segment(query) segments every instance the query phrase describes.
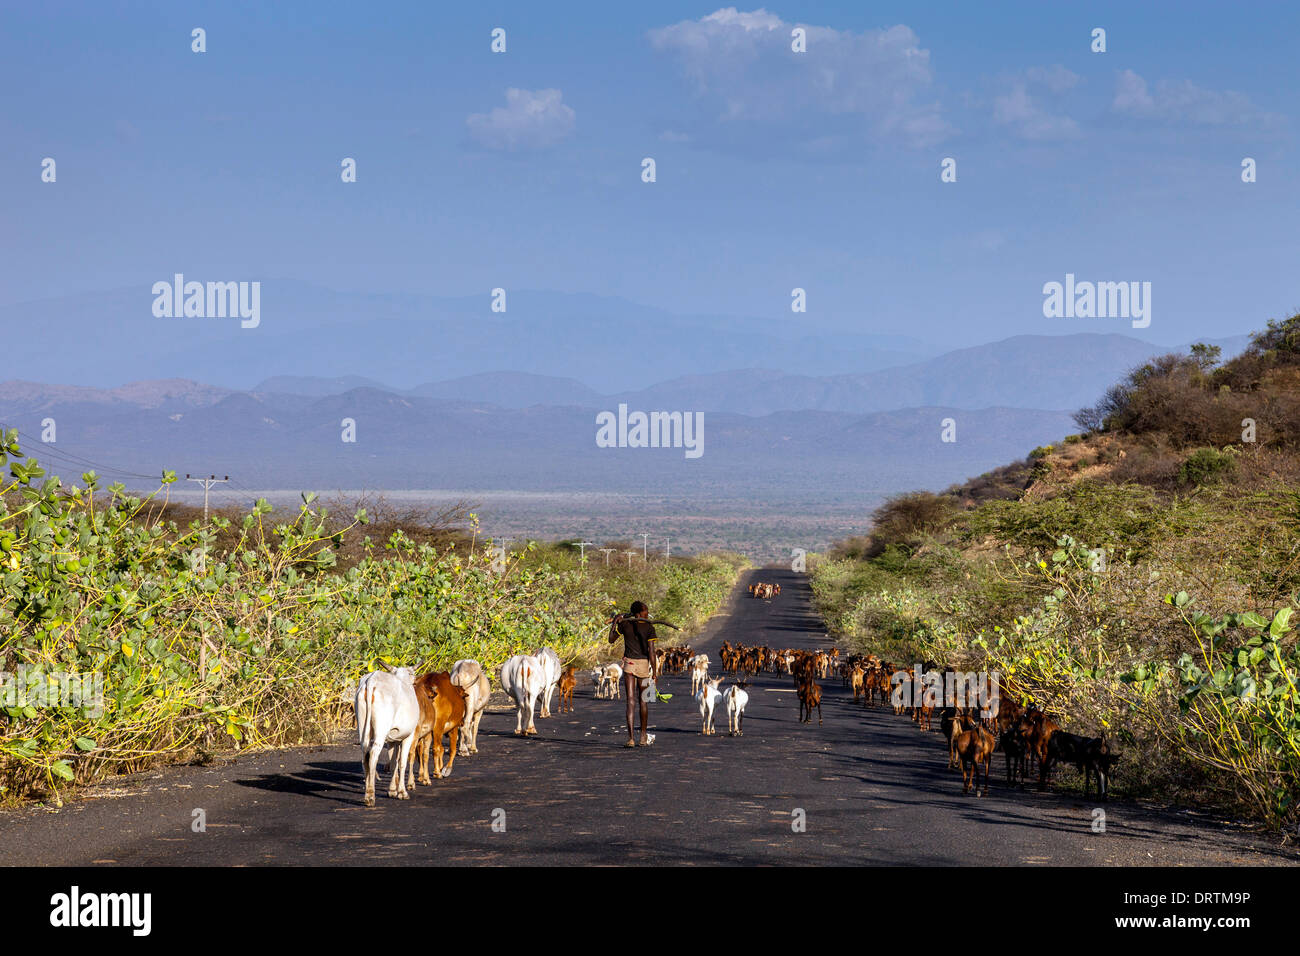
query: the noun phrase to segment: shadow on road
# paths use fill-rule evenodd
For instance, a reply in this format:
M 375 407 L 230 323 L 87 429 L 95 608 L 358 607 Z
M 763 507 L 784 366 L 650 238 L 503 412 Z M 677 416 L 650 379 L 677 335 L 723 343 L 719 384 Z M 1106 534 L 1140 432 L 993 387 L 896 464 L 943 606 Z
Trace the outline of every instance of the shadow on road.
M 335 761 L 308 763 L 303 770 L 293 773 L 280 773 L 234 780 L 238 786 L 278 793 L 289 793 L 352 804 L 358 802 L 362 794 L 363 781 L 359 748 L 356 762 Z M 381 774 L 380 782 L 386 788 L 386 778 Z

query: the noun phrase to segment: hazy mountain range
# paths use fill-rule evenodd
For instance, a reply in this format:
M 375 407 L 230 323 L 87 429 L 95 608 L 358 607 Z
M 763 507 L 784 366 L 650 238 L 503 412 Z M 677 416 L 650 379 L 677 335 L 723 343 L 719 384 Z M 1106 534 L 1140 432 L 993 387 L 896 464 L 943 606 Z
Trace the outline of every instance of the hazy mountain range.
M 1126 336 L 1084 334 L 1058 337 L 1022 336 L 878 371 L 816 376 L 769 370 L 734 370 L 683 376 L 638 389 L 602 393 L 579 379 L 518 371 L 477 373 L 400 390 L 365 376 L 272 376 L 247 391 L 173 378 L 141 381 L 109 389 L 15 381 L 0 383 L 0 422 L 23 429 L 26 447 L 67 477 L 96 464 L 107 478 L 125 477 L 138 486 L 162 470 L 231 473 L 243 488 L 432 488 L 654 492 L 735 497 L 776 495 L 813 501 L 885 493 L 915 486 L 940 487 L 994 467 L 1074 430 L 1069 412 L 1093 401 L 1126 370 L 1162 350 Z M 705 412 L 704 455 L 689 461 L 681 449 L 597 448 L 595 413 L 622 403 L 632 410 Z M 56 423 L 56 442 L 44 446 L 38 440 L 46 419 Z M 956 442 L 939 440 L 945 418 L 956 420 Z M 343 442 L 344 419 L 355 421 L 356 442 Z M 1246 344 L 1243 337 L 1222 343 L 1229 354 Z
M 728 497 L 779 495 L 782 499 L 831 500 L 851 494 L 876 495 L 903 487 L 953 482 L 1064 434 L 1070 427 L 1067 413 L 1024 409 L 917 408 L 861 415 L 805 410 L 758 416 L 706 412 L 702 458 L 689 460 L 681 448 L 597 448 L 594 410 L 574 405 L 509 409 L 494 405 L 412 397 L 365 387 L 326 397 L 229 392 L 213 401 L 206 387 L 158 383 L 158 392 L 140 400 L 94 391 L 5 383 L 0 389 L 3 423 L 21 428 L 25 449 L 70 481 L 93 464 L 105 477 L 143 488 L 165 467 L 184 472 L 231 474 L 243 488 L 506 489 L 564 491 L 598 490 Z M 957 442 L 939 441 L 944 418 L 957 421 Z M 41 444 L 42 422 L 52 420 L 58 428 L 54 444 Z M 344 418 L 355 422 L 356 442 L 343 442 Z
M 1108 386 L 1148 358 L 1169 350 L 1126 336 L 1083 333 L 1069 336 L 1020 336 L 972 348 L 957 350 L 917 363 L 865 373 L 813 376 L 759 368 L 682 376 L 641 389 L 602 393 L 576 379 L 506 371 L 480 373 L 402 390 L 356 376 L 332 379 L 281 375 L 264 380 L 251 391 L 326 396 L 359 387 L 372 387 L 414 397 L 485 402 L 508 408 L 524 408 L 536 405 L 575 405 L 606 408 L 625 401 L 630 407 L 687 409 L 760 415 L 789 410 L 814 410 L 858 413 L 930 405 L 975 408 L 996 406 L 1073 410 L 1094 402 Z M 1238 353 L 1248 342 L 1247 335 L 1217 341 L 1227 356 Z
M 492 312 L 490 295 L 455 297 L 337 292 L 294 280 L 261 280 L 259 325 L 248 329 L 232 318 L 157 318 L 152 313 L 153 297 L 147 285 L 0 307 L 7 376 L 108 387 L 131 381 L 180 378 L 238 389 L 252 389 L 270 380 L 289 393 L 321 395 L 366 385 L 431 397 L 460 397 L 511 405 L 586 401 L 589 389 L 606 395 L 666 386 L 683 397 L 700 388 L 698 403 L 750 412 L 797 408 L 856 410 L 946 401 L 946 390 L 965 403 L 967 394 L 1014 395 L 1024 407 L 1070 408 L 1127 366 L 1163 349 L 1125 334 L 1072 337 L 1067 323 L 1044 321 L 1044 336 L 1023 336 L 970 350 L 905 334 L 858 334 L 850 321 L 792 313 L 782 318 L 677 314 L 620 299 L 583 294 L 507 290 L 505 313 Z M 783 380 L 764 372 L 764 383 L 775 389 L 776 401 L 749 398 L 750 382 L 733 374 L 736 369 L 781 369 Z M 1040 399 L 1027 403 L 1018 377 L 1042 375 Z M 524 374 L 509 381 L 473 378 L 505 369 Z M 223 280 L 231 277 L 187 274 L 185 280 Z M 696 379 L 730 372 L 731 380 Z M 990 397 L 970 400 L 983 405 L 999 403 Z M 1034 365 L 1046 361 L 1051 380 Z M 947 366 L 926 366 L 937 358 Z

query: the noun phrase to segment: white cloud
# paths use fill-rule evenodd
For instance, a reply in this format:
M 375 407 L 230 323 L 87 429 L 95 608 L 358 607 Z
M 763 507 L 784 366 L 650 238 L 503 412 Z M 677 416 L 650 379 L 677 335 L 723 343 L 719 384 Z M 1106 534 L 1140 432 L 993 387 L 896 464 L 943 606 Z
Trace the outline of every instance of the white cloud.
M 1148 115 L 1155 110 L 1154 100 L 1149 93 L 1146 81 L 1141 76 L 1130 70 L 1124 70 L 1118 76 L 1115 96 L 1111 108 L 1117 112 L 1133 115 Z
M 1216 126 L 1241 125 L 1271 125 L 1278 121 L 1278 116 L 1261 111 L 1243 94 L 1232 91 L 1215 91 L 1200 87 L 1188 80 L 1179 81 L 1159 80 L 1153 92 L 1144 78 L 1131 70 L 1124 70 L 1118 75 L 1112 111 L 1127 116 L 1159 123 Z
M 576 115 L 573 109 L 563 103 L 561 91 L 557 89 L 529 90 L 511 88 L 506 90 L 506 105 L 485 114 L 471 114 L 466 121 L 470 136 L 485 148 L 512 151 L 522 149 L 538 149 L 554 145 L 570 135 L 576 127 Z
M 1071 139 L 1081 135 L 1077 121 L 1060 111 L 1059 98 L 1078 84 L 1080 77 L 1060 65 L 1048 68 L 1034 67 L 1002 80 L 1004 90 L 993 97 L 992 110 L 994 122 L 1009 128 L 1014 134 L 1026 140 L 1041 141 Z
M 1077 86 L 1081 77 L 1059 64 L 1051 67 L 1031 67 L 1024 72 L 1025 77 L 1032 83 L 1039 84 L 1046 88 L 1053 94 L 1061 94 Z
M 921 48 L 914 32 L 904 25 L 858 33 L 800 24 L 806 31 L 807 53 L 791 51 L 793 24 L 764 9 L 745 12 L 729 6 L 704 17 L 648 31 L 652 49 L 674 57 L 708 115 L 695 139 L 726 137 L 744 129 L 781 126 L 786 137 L 805 137 L 810 128 L 826 134 L 828 117 L 838 118 L 832 133 L 838 138 L 870 137 L 926 146 L 943 139 L 951 131 L 937 104 L 926 100 L 933 81 L 929 52 Z

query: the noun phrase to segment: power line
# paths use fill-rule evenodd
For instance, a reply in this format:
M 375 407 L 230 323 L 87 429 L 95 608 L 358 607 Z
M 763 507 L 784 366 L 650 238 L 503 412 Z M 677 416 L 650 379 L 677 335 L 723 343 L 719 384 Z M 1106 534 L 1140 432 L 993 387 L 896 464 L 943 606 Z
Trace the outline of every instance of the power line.
M 51 447 L 51 443 L 42 443 L 39 450 L 29 450 L 25 455 L 30 458 L 53 460 L 58 463 L 80 467 L 88 467 L 109 473 L 133 477 L 144 477 L 155 478 L 159 476 L 147 476 L 95 462 L 57 448 Z M 32 436 L 23 436 L 29 439 Z
M 39 457 L 46 455 L 57 458 L 62 458 L 65 464 L 81 466 L 87 466 L 98 471 L 129 477 L 139 478 L 154 481 L 161 481 L 161 475 L 146 475 L 118 468 L 100 463 L 53 446 L 52 442 L 45 442 L 16 428 L 19 435 L 32 444 L 28 447 L 37 446 L 44 450 L 39 455 L 34 452 L 29 452 L 27 457 Z

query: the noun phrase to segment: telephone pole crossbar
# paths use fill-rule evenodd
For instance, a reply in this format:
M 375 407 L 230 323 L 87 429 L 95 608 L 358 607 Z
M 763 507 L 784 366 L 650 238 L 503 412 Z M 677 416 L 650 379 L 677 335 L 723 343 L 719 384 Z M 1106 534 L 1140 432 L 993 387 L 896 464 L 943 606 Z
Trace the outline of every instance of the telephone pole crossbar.
M 228 482 L 230 477 L 227 475 L 218 480 L 213 474 L 206 478 L 194 477 L 187 473 L 185 479 L 202 484 L 204 491 L 204 521 L 207 521 L 209 514 L 209 491 L 214 484 Z

